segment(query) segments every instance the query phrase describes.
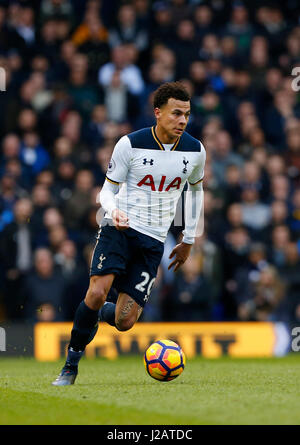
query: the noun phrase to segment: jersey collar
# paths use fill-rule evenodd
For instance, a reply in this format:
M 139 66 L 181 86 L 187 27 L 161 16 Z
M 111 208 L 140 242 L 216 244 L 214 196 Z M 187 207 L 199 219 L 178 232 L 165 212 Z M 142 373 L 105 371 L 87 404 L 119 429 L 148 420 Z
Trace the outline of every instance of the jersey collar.
M 153 137 L 161 150 L 165 151 L 165 150 L 162 143 L 160 141 L 156 134 L 154 125 L 153 127 L 152 125 L 151 129 Z M 180 137 L 178 137 L 178 138 L 175 142 L 170 151 L 174 151 L 176 148 L 180 140 Z

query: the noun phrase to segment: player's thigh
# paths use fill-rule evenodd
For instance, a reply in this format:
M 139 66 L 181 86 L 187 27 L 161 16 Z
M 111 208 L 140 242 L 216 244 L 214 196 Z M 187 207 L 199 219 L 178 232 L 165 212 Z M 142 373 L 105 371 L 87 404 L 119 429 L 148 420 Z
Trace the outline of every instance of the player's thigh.
M 127 294 L 121 292 L 118 297 L 117 304 L 116 302 L 116 307 L 115 320 L 117 329 L 124 331 L 128 330 L 133 326 L 140 316 L 142 312 L 143 308 L 131 297 Z
M 90 277 L 90 281 L 88 290 L 84 301 L 85 301 L 86 305 L 91 309 L 96 310 L 100 309 L 104 303 L 107 295 L 111 287 L 115 277 L 115 274 L 111 273 L 106 275 L 94 275 Z
M 115 276 L 125 271 L 128 253 L 128 243 L 125 236 L 119 231 L 117 231 L 115 227 L 105 224 L 99 230 L 97 240 L 92 257 L 90 269 L 90 283 L 85 302 L 92 309 L 97 310 L 103 305 L 114 280 Z
M 133 245 L 134 251 L 134 257 L 128 264 L 126 270 L 126 274 L 122 274 L 117 277 L 114 285 L 120 293 L 124 293 L 131 297 L 142 309 L 149 299 L 154 282 L 156 278 L 157 272 L 163 252 L 163 244 L 146 236 L 141 237 L 140 233 L 134 241 L 134 243 L 139 245 Z
M 128 261 L 129 251 L 128 241 L 123 232 L 117 230 L 114 226 L 104 223 L 104 225 L 100 227 L 97 238 L 91 261 L 90 270 L 90 276 L 105 276 L 111 274 L 115 274 L 117 275 L 126 271 L 126 265 Z

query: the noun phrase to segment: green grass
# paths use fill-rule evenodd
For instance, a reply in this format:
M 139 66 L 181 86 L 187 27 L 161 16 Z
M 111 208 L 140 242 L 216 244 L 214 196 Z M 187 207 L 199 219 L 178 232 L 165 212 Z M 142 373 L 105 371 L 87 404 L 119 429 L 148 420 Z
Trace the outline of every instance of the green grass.
M 22 358 L 16 359 L 1 358 L 0 363 L 0 424 L 101 424 L 114 425 L 129 424 L 133 425 L 146 424 L 158 425 L 203 424 L 300 424 L 300 353 L 281 358 L 267 359 L 233 359 L 227 358 L 212 360 L 200 358 L 189 360 L 183 374 L 172 382 L 158 382 L 150 378 L 145 372 L 141 357 L 124 357 L 112 362 L 104 359 L 87 360 L 83 359 L 80 365 L 80 371 L 75 385 L 68 387 L 54 387 L 49 384 L 57 375 L 64 362 L 44 363 Z

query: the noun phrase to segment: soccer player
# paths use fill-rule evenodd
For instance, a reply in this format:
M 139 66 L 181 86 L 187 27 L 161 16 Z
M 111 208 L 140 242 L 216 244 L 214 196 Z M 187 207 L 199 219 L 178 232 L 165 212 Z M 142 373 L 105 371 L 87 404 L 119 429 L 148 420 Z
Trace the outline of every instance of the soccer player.
M 106 213 L 100 227 L 91 263 L 89 288 L 85 297 L 76 310 L 66 363 L 53 385 L 60 386 L 74 384 L 78 371 L 78 364 L 87 344 L 94 338 L 98 328 L 98 321 L 105 321 L 120 331 L 129 330 L 139 318 L 145 304 L 148 300 L 164 250 L 164 242 L 171 224 L 175 216 L 176 206 L 185 185 L 188 181 L 188 189 L 185 204 L 185 225 L 182 242 L 176 245 L 170 255 L 171 262 L 169 266 L 176 271 L 188 258 L 195 238 L 202 205 L 202 184 L 206 154 L 202 143 L 185 132 L 190 113 L 190 96 L 180 82 L 170 82 L 160 86 L 154 94 L 154 113 L 156 120 L 156 125 L 150 128 L 145 128 L 122 137 L 116 144 L 108 168 L 105 182 L 100 193 L 100 202 Z M 118 298 L 116 304 L 105 301 L 112 284 L 118 290 Z

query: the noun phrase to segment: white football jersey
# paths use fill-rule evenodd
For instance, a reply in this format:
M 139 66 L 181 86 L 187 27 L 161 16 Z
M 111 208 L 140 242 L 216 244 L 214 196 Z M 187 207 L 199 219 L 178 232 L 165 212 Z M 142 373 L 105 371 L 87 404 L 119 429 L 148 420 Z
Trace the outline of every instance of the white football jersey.
M 143 129 L 122 137 L 115 146 L 107 172 L 106 180 L 121 187 L 116 198 L 117 207 L 128 215 L 130 227 L 140 232 L 164 242 L 175 215 L 177 203 L 187 180 L 192 186 L 202 181 L 204 174 L 204 168 L 206 155 L 202 143 L 185 132 L 174 144 L 161 144 L 155 132 L 155 127 Z

